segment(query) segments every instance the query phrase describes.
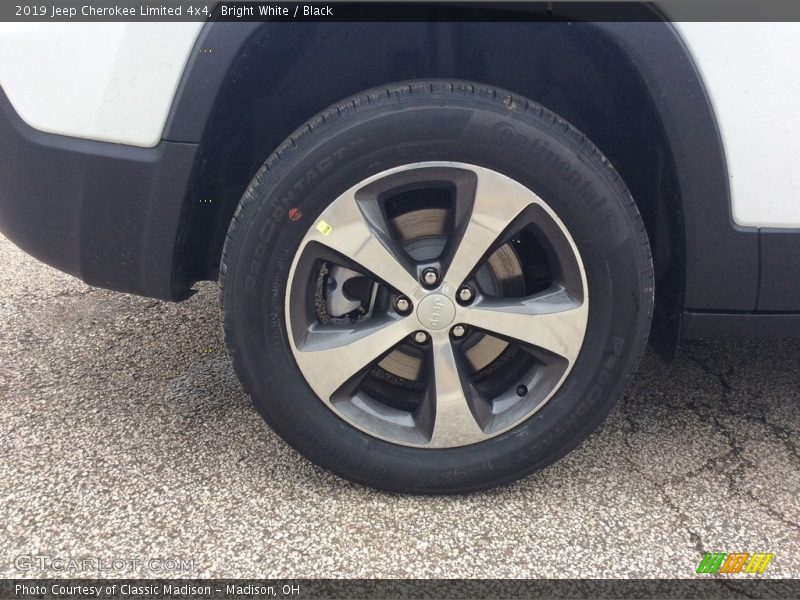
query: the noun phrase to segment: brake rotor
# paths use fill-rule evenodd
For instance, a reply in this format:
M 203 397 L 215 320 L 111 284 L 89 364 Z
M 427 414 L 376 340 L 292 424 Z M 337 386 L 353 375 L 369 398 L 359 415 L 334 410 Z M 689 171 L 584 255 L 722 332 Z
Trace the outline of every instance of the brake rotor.
M 404 213 L 392 219 L 392 224 L 397 236 L 410 256 L 419 261 L 432 260 L 439 256 L 447 241 L 447 223 L 448 213 L 447 209 L 431 208 Z M 521 296 L 525 288 L 522 268 L 517 254 L 510 244 L 505 244 L 493 253 L 475 275 L 482 289 L 494 295 L 511 296 Z M 476 332 L 465 341 L 468 348 L 464 354 L 474 373 L 485 369 L 503 354 L 509 344 L 498 338 Z M 401 346 L 383 359 L 378 366 L 392 377 L 416 383 L 421 378 L 422 360 Z

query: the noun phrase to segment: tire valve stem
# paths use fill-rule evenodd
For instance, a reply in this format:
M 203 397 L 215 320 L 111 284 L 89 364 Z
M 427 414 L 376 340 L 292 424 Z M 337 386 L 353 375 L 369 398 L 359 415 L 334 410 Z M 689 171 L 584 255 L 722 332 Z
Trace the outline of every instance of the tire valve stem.
M 518 385 L 516 389 L 516 393 L 519 397 L 523 397 L 527 395 L 528 391 L 527 385 L 521 384 L 519 385 Z

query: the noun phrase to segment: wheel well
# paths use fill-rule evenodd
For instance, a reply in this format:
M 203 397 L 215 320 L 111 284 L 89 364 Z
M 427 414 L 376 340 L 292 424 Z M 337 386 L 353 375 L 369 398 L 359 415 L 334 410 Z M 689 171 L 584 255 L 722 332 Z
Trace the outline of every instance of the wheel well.
M 683 280 L 683 245 L 680 198 L 676 170 L 659 114 L 641 77 L 622 48 L 599 28 L 585 23 L 544 22 L 452 23 L 415 23 L 345 23 L 263 24 L 249 39 L 229 72 L 206 125 L 194 172 L 180 245 L 179 278 L 188 282 L 215 278 L 228 225 L 240 198 L 258 168 L 291 132 L 317 113 L 347 96 L 391 82 L 419 78 L 455 78 L 505 88 L 542 104 L 574 124 L 596 144 L 623 177 L 642 214 L 652 246 L 658 290 L 670 289 L 669 303 L 680 302 Z M 656 301 L 666 302 L 661 293 Z

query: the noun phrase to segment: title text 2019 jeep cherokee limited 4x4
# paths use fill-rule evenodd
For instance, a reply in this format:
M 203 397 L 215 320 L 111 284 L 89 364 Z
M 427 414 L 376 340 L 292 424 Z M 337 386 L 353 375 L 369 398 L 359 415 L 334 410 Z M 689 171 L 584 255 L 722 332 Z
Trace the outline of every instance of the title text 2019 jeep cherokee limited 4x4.
M 95 286 L 174 301 L 187 298 L 195 281 L 219 278 L 226 339 L 239 377 L 266 421 L 305 457 L 345 477 L 384 489 L 432 493 L 474 490 L 514 480 L 563 456 L 599 425 L 625 388 L 649 339 L 666 353 L 682 338 L 719 335 L 786 336 L 800 333 L 800 129 L 797 24 L 582 22 L 572 14 L 527 18 L 522 4 L 518 21 L 346 22 L 70 23 L 0 24 L 0 230 L 32 255 Z

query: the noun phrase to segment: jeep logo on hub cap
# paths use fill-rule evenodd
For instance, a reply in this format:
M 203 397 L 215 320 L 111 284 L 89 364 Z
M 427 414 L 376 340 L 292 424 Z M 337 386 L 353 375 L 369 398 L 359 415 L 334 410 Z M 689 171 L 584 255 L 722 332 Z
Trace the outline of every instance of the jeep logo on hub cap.
M 418 306 L 417 313 L 417 317 L 422 326 L 430 330 L 440 330 L 449 326 L 454 320 L 456 311 L 454 303 L 450 299 L 443 295 L 439 294 L 431 294 L 423 299 Z

